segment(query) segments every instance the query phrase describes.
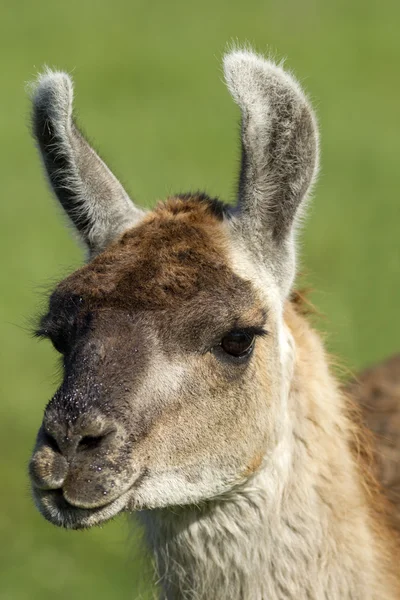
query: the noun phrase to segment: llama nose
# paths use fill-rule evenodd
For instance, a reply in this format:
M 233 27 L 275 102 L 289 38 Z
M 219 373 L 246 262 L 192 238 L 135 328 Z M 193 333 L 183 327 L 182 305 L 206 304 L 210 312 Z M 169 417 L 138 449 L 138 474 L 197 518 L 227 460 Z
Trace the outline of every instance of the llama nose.
M 77 423 L 73 426 L 64 422 L 57 421 L 49 416 L 45 418 L 39 431 L 35 448 L 29 467 L 30 476 L 34 485 L 41 489 L 58 489 L 63 487 L 70 466 L 77 460 L 91 454 L 95 455 L 104 450 L 108 445 L 107 441 L 111 441 L 115 429 L 110 422 L 101 417 L 95 418 L 88 423 Z
M 60 421 L 45 417 L 43 424 L 44 432 L 49 444 L 60 453 L 69 461 L 78 453 L 101 449 L 105 442 L 115 430 L 115 426 L 108 420 L 100 416 L 94 416 L 88 421 L 76 421 L 73 425 L 67 421 Z

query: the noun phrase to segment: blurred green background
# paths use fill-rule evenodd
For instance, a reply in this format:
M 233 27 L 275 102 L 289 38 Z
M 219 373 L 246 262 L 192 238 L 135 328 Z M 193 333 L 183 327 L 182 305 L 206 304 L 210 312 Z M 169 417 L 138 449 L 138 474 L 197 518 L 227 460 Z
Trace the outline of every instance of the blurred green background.
M 398 315 L 400 293 L 399 220 L 400 47 L 398 2 L 366 0 L 320 2 L 316 0 L 212 1 L 119 0 L 31 2 L 2 0 L 0 7 L 1 80 L 0 109 L 1 236 L 0 303 L 1 350 L 0 457 L 0 600 L 147 598 L 150 580 L 148 563 L 135 535 L 130 534 L 124 517 L 101 529 L 83 533 L 64 532 L 46 523 L 33 508 L 26 475 L 27 463 L 44 406 L 56 387 L 56 358 L 49 345 L 30 339 L 29 321 L 43 303 L 43 291 L 82 262 L 82 255 L 69 234 L 47 188 L 29 130 L 29 103 L 23 87 L 45 63 L 70 71 L 76 80 L 76 111 L 83 128 L 138 201 L 148 205 L 173 192 L 200 189 L 233 200 L 238 166 L 238 113 L 221 81 L 220 58 L 229 40 L 248 41 L 259 50 L 284 58 L 308 91 L 317 110 L 322 134 L 322 170 L 302 241 L 302 268 L 314 302 L 325 316 L 320 323 L 330 349 L 353 371 L 400 350 L 400 323 Z

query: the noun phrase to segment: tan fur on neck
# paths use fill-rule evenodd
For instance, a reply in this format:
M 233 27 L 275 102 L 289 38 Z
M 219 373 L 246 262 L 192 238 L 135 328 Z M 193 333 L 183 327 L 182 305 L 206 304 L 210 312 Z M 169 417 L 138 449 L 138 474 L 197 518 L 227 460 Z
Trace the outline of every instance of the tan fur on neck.
M 336 538 L 338 548 L 358 556 L 360 571 L 363 559 L 369 571 L 365 578 L 371 577 L 371 587 L 377 590 L 374 598 L 400 598 L 399 574 L 393 559 L 399 552 L 398 541 L 387 527 L 387 505 L 378 485 L 372 475 L 371 462 L 370 437 L 363 427 L 357 410 L 351 399 L 342 393 L 329 368 L 329 359 L 319 337 L 306 320 L 292 305 L 288 303 L 285 313 L 285 320 L 295 340 L 297 351 L 297 357 L 291 395 L 292 405 L 293 433 L 315 465 L 314 485 L 322 503 L 327 506 L 331 521 L 331 529 Z

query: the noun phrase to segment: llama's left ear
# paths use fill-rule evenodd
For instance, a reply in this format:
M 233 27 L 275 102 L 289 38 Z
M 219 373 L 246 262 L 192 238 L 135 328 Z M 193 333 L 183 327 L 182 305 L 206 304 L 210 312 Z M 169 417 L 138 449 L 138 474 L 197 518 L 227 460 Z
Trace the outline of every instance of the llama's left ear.
M 235 51 L 226 55 L 224 59 L 225 78 L 231 94 L 240 107 L 242 114 L 242 155 L 238 204 L 233 221 L 237 226 L 247 245 L 258 257 L 269 263 L 285 296 L 288 292 L 294 277 L 295 263 L 294 231 L 309 191 L 318 171 L 318 130 L 313 112 L 298 83 L 280 67 L 251 52 L 245 51 Z
M 91 257 L 101 251 L 121 233 L 126 229 L 132 226 L 143 216 L 143 212 L 134 206 L 121 184 L 81 134 L 72 118 L 73 100 L 73 82 L 66 73 L 47 70 L 38 79 L 33 88 L 33 129 L 39 148 L 50 184 L 57 198 L 89 250 Z

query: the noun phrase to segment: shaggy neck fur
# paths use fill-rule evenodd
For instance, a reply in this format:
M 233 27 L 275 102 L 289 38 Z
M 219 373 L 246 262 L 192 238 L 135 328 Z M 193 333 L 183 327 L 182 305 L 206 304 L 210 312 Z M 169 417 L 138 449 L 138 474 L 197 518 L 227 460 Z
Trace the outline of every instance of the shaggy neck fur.
M 288 427 L 280 442 L 252 477 L 228 495 L 201 506 L 145 511 L 141 513 L 149 544 L 155 555 L 162 600 L 323 600 L 392 600 L 400 597 L 400 589 L 393 563 L 395 550 L 382 523 L 378 529 L 373 495 L 352 451 L 354 426 L 348 417 L 345 402 L 329 372 L 320 339 L 290 307 L 285 318 L 296 343 L 296 363 L 288 397 Z

